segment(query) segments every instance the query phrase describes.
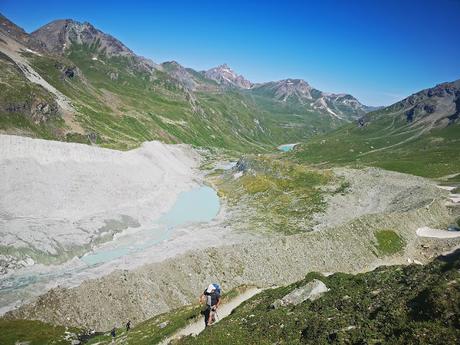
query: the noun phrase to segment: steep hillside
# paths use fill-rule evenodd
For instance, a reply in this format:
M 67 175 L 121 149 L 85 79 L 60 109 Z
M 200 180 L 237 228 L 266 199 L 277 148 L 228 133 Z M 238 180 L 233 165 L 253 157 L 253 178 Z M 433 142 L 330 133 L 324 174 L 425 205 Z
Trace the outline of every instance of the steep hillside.
M 312 163 L 331 164 L 342 164 L 373 165 L 393 170 L 425 176 L 436 177 L 460 172 L 460 163 L 458 159 L 460 138 L 460 81 L 444 83 L 431 88 L 421 91 L 393 105 L 367 114 L 354 123 L 345 126 L 331 133 L 316 137 L 299 147 L 295 155 L 298 159 Z
M 452 254 L 439 257 L 427 265 L 393 266 L 381 267 L 373 271 L 354 275 L 338 273 L 326 277 L 318 273 L 308 273 L 305 278 L 290 285 L 266 290 L 248 300 L 235 309 L 231 314 L 196 337 L 188 336 L 173 343 L 182 345 L 189 344 L 205 345 L 210 344 L 349 344 L 398 344 L 455 345 L 460 341 L 460 272 L 460 255 L 458 250 Z M 200 317 L 200 307 L 194 304 L 152 318 L 142 323 L 133 323 L 134 328 L 127 333 L 123 327 L 117 328 L 116 337 L 113 342 L 109 332 L 88 334 L 79 328 L 66 328 L 36 321 L 0 319 L 0 343 L 7 345 L 13 345 L 20 341 L 31 341 L 35 344 L 74 344 L 78 338 L 84 344 L 157 344 L 178 330 Z M 290 297 L 291 303 L 282 303 L 291 292 L 309 291 L 307 286 L 318 281 L 324 283 L 329 290 L 312 298 Z M 224 298 L 231 298 L 239 291 L 233 290 Z
M 190 337 L 178 342 L 180 344 L 223 344 L 344 344 L 458 344 L 460 340 L 460 254 L 457 250 L 453 255 L 438 258 L 427 266 L 418 265 L 383 267 L 371 272 L 356 275 L 336 274 L 327 277 L 312 273 L 307 275 L 303 280 L 289 286 L 267 290 L 248 301 L 235 310 L 231 315 L 195 338 Z M 296 289 L 301 289 L 315 279 L 323 281 L 329 290 L 314 300 L 304 300 L 297 298 L 294 303 L 281 306 L 276 302 Z
M 132 148 L 147 140 L 161 140 L 168 143 L 186 142 L 194 145 L 221 147 L 242 151 L 261 151 L 271 149 L 278 144 L 306 139 L 319 132 L 325 132 L 337 127 L 355 115 L 342 116 L 346 114 L 362 113 L 356 102 L 325 100 L 314 106 L 297 102 L 287 104 L 286 100 L 266 94 L 262 96 L 251 83 L 225 65 L 201 73 L 182 66 L 176 62 L 167 62 L 159 65 L 134 53 L 119 40 L 99 30 L 89 23 L 80 23 L 70 19 L 53 21 L 29 35 L 4 17 L 0 17 L 0 35 L 1 67 L 5 72 L 0 88 L 9 90 L 0 101 L 0 128 L 2 132 L 89 143 L 121 149 Z M 37 120 L 36 111 L 47 113 Z M 38 82 L 45 90 L 35 90 Z M 41 105 L 37 111 L 33 109 L 37 103 Z M 55 107 L 53 101 L 63 106 Z
M 0 13 L 0 31 L 5 35 L 9 36 L 20 43 L 35 50 L 42 51 L 46 50 L 44 43 L 37 40 L 27 33 L 21 28 L 12 22 L 7 18 Z

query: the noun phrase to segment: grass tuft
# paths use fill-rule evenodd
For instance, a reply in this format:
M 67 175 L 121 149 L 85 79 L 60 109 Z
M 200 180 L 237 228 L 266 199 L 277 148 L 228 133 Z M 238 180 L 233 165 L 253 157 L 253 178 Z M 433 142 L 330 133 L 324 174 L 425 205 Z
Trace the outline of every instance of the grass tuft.
M 401 251 L 404 247 L 405 243 L 403 239 L 395 232 L 391 230 L 381 230 L 377 232 L 376 231 L 375 236 L 377 240 L 377 246 L 376 246 L 378 250 L 381 255 L 392 255 Z

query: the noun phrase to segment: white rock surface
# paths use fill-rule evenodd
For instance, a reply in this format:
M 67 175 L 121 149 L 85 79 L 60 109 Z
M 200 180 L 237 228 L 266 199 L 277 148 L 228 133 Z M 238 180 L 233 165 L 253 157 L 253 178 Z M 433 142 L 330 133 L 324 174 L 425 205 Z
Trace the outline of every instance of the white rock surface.
M 416 230 L 416 234 L 421 237 L 443 238 L 455 238 L 460 237 L 460 232 L 451 231 L 436 229 L 431 228 L 427 227 L 421 227 Z
M 273 308 L 277 308 L 281 306 L 293 305 L 297 305 L 307 300 L 313 301 L 321 297 L 321 295 L 330 290 L 325 285 L 321 280 L 315 279 L 301 287 L 298 288 L 286 295 L 281 299 L 274 302 L 272 305 Z
M 29 249 L 47 255 L 60 255 L 61 252 L 92 244 L 105 236 L 104 240 L 110 240 L 115 233 L 128 229 L 150 224 L 173 205 L 178 194 L 197 185 L 194 179 L 196 175 L 194 168 L 198 166 L 199 156 L 190 148 L 184 145 L 168 145 L 157 142 L 144 143 L 141 148 L 126 152 L 122 152 L 79 144 L 50 141 L 12 136 L 0 135 L 0 245 L 23 249 Z

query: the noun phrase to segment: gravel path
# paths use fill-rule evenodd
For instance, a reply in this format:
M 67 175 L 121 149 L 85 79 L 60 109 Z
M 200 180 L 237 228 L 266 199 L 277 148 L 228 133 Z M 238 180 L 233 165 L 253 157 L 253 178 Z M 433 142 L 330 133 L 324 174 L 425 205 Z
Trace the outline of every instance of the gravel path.
M 217 322 L 226 317 L 237 307 L 242 303 L 262 291 L 261 289 L 255 288 L 250 288 L 243 293 L 234 298 L 228 302 L 224 304 L 222 304 L 218 311 L 218 317 Z M 199 317 L 199 320 L 193 322 L 184 328 L 175 333 L 175 334 L 159 343 L 161 345 L 167 345 L 172 341 L 191 334 L 191 335 L 195 336 L 202 332 L 205 328 L 203 319 Z

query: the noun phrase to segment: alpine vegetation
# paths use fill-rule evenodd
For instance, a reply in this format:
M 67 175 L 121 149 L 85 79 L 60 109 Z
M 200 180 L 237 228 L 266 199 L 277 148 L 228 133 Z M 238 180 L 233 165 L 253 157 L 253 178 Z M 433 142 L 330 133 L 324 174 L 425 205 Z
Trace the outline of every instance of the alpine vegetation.
M 223 344 L 460 344 L 460 159 L 460 47 L 457 43 L 459 3 L 448 1 L 407 3 L 275 2 L 190 3 L 110 2 L 75 2 L 5 3 L 0 6 L 0 146 L 0 345 L 83 344 Z

